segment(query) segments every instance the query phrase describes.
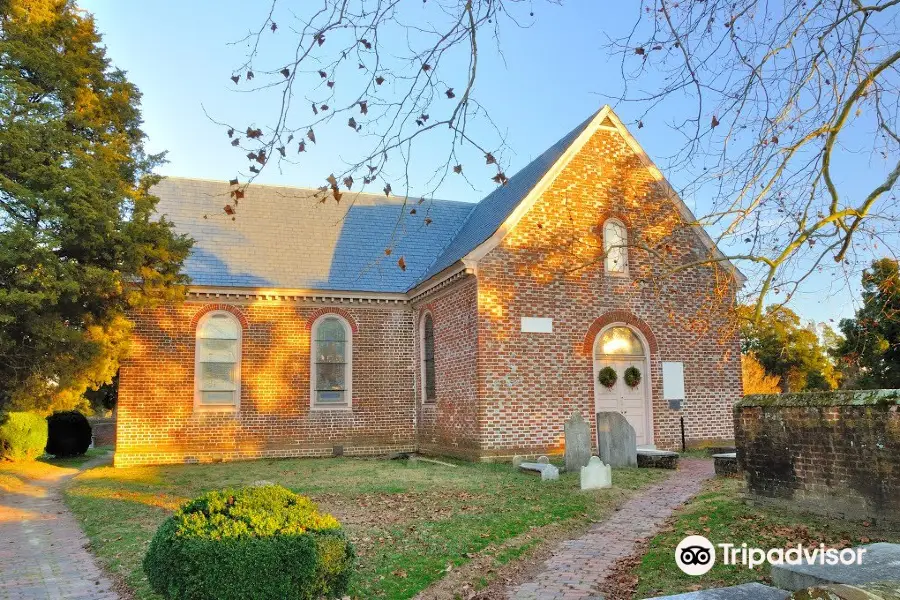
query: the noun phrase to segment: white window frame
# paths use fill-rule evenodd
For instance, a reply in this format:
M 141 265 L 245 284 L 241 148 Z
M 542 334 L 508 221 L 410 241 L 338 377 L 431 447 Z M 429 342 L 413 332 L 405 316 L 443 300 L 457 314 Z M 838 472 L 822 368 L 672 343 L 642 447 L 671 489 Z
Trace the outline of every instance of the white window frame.
M 605 221 L 603 227 L 604 269 L 606 273 L 612 276 L 616 276 L 623 277 L 628 275 L 629 267 L 628 244 L 628 229 L 624 222 L 617 218 L 610 218 Z M 617 226 L 621 227 L 623 234 L 624 247 L 621 248 L 624 256 L 624 263 L 619 271 L 612 268 L 611 259 L 609 255 L 610 248 L 608 244 L 609 236 L 609 230 L 611 226 Z
M 334 313 L 326 313 L 317 318 L 310 329 L 310 409 L 314 411 L 351 411 L 353 402 L 352 388 L 353 336 L 353 330 L 349 322 L 341 315 Z M 317 376 L 316 346 L 317 331 L 322 322 L 330 318 L 334 318 L 341 322 L 345 330 L 346 337 L 345 388 L 345 404 L 318 404 L 316 384 Z
M 435 346 L 434 350 L 436 351 L 435 321 L 434 316 L 431 312 L 427 311 L 422 314 L 419 328 L 420 350 L 420 359 L 421 403 L 424 405 L 434 406 L 437 402 L 437 390 L 436 386 L 437 380 L 437 374 L 435 369 L 435 397 L 429 400 L 427 396 L 426 379 L 425 342 L 425 322 L 430 316 L 432 323 L 432 340 Z M 435 368 L 436 366 L 436 355 L 435 357 Z
M 204 314 L 197 322 L 195 330 L 195 346 L 194 351 L 195 355 L 194 374 L 194 411 L 223 411 L 236 412 L 240 410 L 241 396 L 243 327 L 240 321 L 233 313 L 223 310 L 215 310 Z M 233 321 L 237 328 L 238 335 L 236 353 L 237 359 L 235 363 L 235 381 L 234 402 L 214 404 L 202 402 L 201 388 L 201 364 L 199 348 L 201 339 L 199 334 L 206 321 L 218 315 L 225 316 Z

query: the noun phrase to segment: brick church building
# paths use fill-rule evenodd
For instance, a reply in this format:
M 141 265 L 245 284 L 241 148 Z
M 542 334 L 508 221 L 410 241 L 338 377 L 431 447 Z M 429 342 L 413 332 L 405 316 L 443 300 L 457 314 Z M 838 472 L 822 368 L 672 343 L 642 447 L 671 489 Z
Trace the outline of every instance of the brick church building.
M 687 442 L 733 439 L 732 403 L 742 395 L 739 343 L 732 307 L 743 277 L 725 258 L 613 112 L 605 106 L 478 203 L 431 200 L 420 204 L 392 196 L 345 193 L 341 203 L 314 201 L 315 190 L 251 184 L 234 220 L 221 212 L 231 189 L 228 183 L 169 177 L 158 185 L 159 211 L 196 241 L 185 268 L 191 280 L 186 302 L 135 312 L 131 357 L 121 367 L 118 407 L 116 466 L 299 456 L 368 455 L 410 450 L 479 460 L 562 451 L 564 421 L 578 410 L 592 424 L 597 411 L 620 411 L 633 426 L 640 445 L 680 449 L 682 420 Z

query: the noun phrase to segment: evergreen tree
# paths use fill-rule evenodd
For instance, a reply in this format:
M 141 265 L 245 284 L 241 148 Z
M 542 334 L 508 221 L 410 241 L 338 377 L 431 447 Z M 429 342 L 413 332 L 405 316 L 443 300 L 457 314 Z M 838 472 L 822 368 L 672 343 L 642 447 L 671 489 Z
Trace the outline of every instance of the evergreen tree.
M 870 269 L 865 270 L 862 277 L 863 295 L 863 305 L 852 319 L 843 319 L 839 324 L 845 339 L 836 351 L 847 373 L 850 386 L 864 389 L 900 387 L 900 277 L 897 260 L 885 258 L 873 262 Z
M 111 381 L 127 348 L 129 325 L 127 309 L 180 298 L 185 280 L 180 271 L 191 241 L 172 232 L 170 223 L 152 218 L 157 199 L 149 191 L 159 178 L 152 173 L 163 157 L 144 153 L 138 90 L 109 62 L 92 18 L 79 10 L 71 0 L 0 0 L 0 408 L 67 409 L 81 402 L 83 391 Z

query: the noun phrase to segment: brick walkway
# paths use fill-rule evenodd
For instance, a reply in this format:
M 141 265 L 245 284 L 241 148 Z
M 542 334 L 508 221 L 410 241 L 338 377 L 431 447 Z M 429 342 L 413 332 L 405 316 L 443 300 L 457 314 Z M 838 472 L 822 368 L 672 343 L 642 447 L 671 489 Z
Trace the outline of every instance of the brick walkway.
M 118 600 L 119 596 L 113 589 L 111 581 L 102 573 L 85 547 L 88 541 L 75 519 L 63 503 L 60 490 L 64 481 L 77 472 L 68 470 L 54 479 L 32 480 L 30 486 L 22 493 L 0 493 L 0 600 Z
M 545 569 L 530 581 L 507 591 L 511 600 L 566 600 L 602 598 L 600 587 L 616 560 L 632 554 L 637 542 L 654 534 L 673 511 L 699 491 L 704 480 L 713 476 L 713 462 L 708 460 L 682 459 L 678 471 L 664 481 L 643 491 L 627 502 L 607 520 L 594 526 L 580 538 L 563 542 L 545 563 Z

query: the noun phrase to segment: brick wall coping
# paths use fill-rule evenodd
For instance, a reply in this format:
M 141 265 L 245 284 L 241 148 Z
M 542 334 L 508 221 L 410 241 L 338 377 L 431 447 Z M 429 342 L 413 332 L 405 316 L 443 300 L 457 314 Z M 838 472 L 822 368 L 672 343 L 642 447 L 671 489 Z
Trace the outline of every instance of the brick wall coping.
M 778 394 L 763 394 L 746 396 L 735 404 L 736 408 L 749 407 L 805 407 L 838 406 L 891 405 L 900 405 L 900 389 L 881 389 L 876 390 L 813 392 Z

